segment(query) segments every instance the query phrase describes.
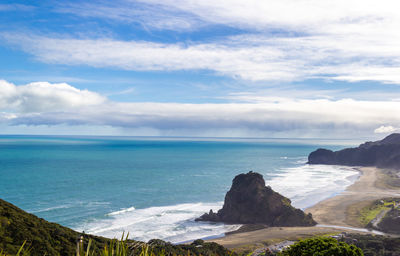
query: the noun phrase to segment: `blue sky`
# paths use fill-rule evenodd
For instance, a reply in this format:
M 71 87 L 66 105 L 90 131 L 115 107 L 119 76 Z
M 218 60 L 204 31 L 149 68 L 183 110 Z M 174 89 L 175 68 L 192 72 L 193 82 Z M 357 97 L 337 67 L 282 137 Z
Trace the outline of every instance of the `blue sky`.
M 398 6 L 397 1 L 362 1 L 272 0 L 268 1 L 210 0 L 197 1 L 191 0 L 120 0 L 116 1 L 1 1 L 0 6 L 0 121 L 0 134 L 74 134 L 155 136 L 290 137 L 345 138 L 376 138 L 398 130 L 400 126 L 400 40 Z

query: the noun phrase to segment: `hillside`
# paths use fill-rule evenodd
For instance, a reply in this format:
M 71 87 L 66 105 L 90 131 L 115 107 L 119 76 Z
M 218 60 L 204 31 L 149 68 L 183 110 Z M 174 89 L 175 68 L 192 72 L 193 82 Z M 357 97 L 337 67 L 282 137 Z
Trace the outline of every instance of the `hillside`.
M 90 235 L 82 234 L 58 224 L 49 222 L 34 215 L 30 214 L 7 202 L 0 199 L 0 250 L 8 254 L 15 255 L 18 250 L 25 241 L 27 241 L 27 246 L 32 247 L 31 256 L 37 256 L 49 255 L 54 256 L 61 255 L 69 256 L 76 255 L 76 245 L 77 239 L 84 235 L 84 246 L 87 247 L 87 243 L 91 238 L 92 242 L 91 247 L 95 253 L 94 255 L 100 255 L 100 251 L 105 245 L 110 243 L 111 239 Z M 222 246 L 215 243 L 206 243 L 201 240 L 197 240 L 191 244 L 174 245 L 164 241 L 155 239 L 148 242 L 149 250 L 156 253 L 161 251 L 175 255 L 235 255 Z M 131 255 L 139 255 L 141 251 L 142 247 L 146 243 L 129 240 L 128 244 L 131 251 Z
M 52 223 L 28 213 L 9 203 L 0 199 L 0 246 L 6 253 L 15 254 L 25 240 L 31 245 L 33 255 L 73 255 L 76 250 L 76 241 L 82 234 L 70 229 L 55 223 Z M 93 247 L 97 249 L 102 248 L 110 240 L 105 238 L 85 235 L 93 240 Z
M 345 165 L 350 166 L 374 166 L 382 168 L 400 169 L 400 133 L 394 133 L 381 140 L 373 142 L 366 142 L 355 148 L 348 148 L 337 151 L 333 151 L 326 149 L 319 149 L 309 154 L 308 159 L 309 164 Z

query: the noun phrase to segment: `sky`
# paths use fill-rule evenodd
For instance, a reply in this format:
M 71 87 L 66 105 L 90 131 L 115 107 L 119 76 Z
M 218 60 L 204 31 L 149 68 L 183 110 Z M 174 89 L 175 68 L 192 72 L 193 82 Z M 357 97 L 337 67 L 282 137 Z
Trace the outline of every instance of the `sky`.
M 34 1 L 4 1 L 0 1 L 0 134 L 94 135 L 293 138 L 362 138 L 375 139 L 400 130 L 400 3 L 395 0 L 378 1 L 364 0 L 196 0 Z

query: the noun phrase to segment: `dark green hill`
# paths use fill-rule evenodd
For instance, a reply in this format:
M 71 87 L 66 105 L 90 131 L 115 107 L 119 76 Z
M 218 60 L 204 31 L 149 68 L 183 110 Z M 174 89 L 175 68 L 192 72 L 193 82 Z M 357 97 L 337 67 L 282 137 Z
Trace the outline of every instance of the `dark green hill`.
M 9 203 L 0 199 L 0 248 L 10 254 L 15 254 L 26 239 L 27 245 L 31 246 L 33 255 L 74 255 L 76 248 L 76 241 L 82 234 L 70 229 L 55 223 L 52 223 L 28 213 Z M 91 238 L 93 241 L 93 248 L 100 249 L 110 240 L 105 238 L 85 235 L 85 238 Z
M 76 247 L 77 239 L 84 235 L 84 247 L 85 249 L 90 238 L 93 241 L 91 247 L 95 255 L 100 255 L 100 251 L 105 245 L 110 244 L 111 239 L 79 233 L 71 229 L 62 226 L 58 224 L 49 222 L 34 215 L 30 214 L 7 202 L 0 199 L 0 251 L 14 256 L 25 240 L 31 249 L 31 256 L 37 256 L 49 255 L 54 256 L 71 256 L 76 255 Z M 153 239 L 147 244 L 141 242 L 130 240 L 127 243 L 130 251 L 130 255 L 140 255 L 143 245 L 148 246 L 148 249 L 156 254 L 163 251 L 167 255 L 188 255 L 193 256 L 201 255 L 205 256 L 210 255 L 236 255 L 220 245 L 215 243 L 204 242 L 201 240 L 197 240 L 190 244 L 175 245 L 161 240 Z

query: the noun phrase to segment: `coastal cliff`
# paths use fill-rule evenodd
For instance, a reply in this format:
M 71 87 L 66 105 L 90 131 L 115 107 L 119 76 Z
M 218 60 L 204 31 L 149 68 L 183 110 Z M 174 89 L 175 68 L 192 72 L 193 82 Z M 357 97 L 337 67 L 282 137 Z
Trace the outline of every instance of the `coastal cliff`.
M 400 133 L 394 133 L 381 140 L 373 142 L 366 142 L 355 148 L 348 148 L 338 151 L 333 151 L 326 149 L 319 149 L 309 154 L 308 159 L 309 164 L 345 165 L 350 166 L 374 166 L 382 168 L 400 169 Z
M 314 226 L 316 223 L 312 218 L 311 214 L 306 215 L 302 210 L 292 207 L 289 199 L 272 190 L 269 186 L 265 186 L 265 182 L 262 175 L 254 172 L 248 172 L 250 173 L 237 175 L 234 179 L 231 188 L 226 194 L 223 208 L 216 213 L 211 210 L 195 220 L 197 221 L 204 221 L 221 222 L 233 224 L 265 224 L 269 226 Z

